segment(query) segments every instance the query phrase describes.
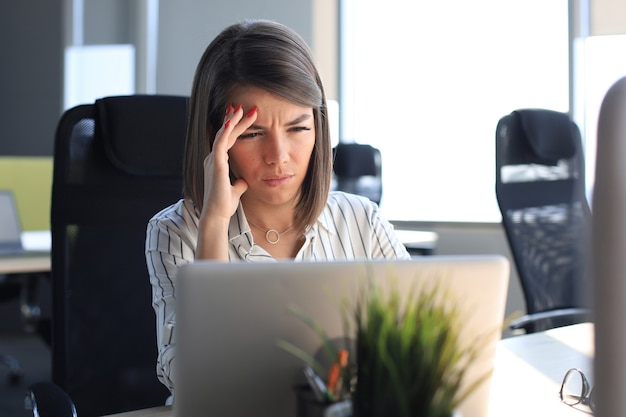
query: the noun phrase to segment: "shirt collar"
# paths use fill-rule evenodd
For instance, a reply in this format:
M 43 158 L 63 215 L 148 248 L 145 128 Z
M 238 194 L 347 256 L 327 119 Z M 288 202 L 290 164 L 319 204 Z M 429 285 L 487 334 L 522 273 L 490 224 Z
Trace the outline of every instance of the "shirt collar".
M 237 209 L 235 213 L 231 218 L 229 226 L 229 240 L 232 242 L 236 241 L 244 237 L 251 243 L 252 241 L 252 234 L 250 226 L 244 213 L 243 208 L 240 201 Z
M 311 228 L 311 230 L 316 230 L 318 227 L 322 227 L 327 233 L 331 234 L 335 234 L 334 224 L 331 219 L 328 205 L 326 205 Z

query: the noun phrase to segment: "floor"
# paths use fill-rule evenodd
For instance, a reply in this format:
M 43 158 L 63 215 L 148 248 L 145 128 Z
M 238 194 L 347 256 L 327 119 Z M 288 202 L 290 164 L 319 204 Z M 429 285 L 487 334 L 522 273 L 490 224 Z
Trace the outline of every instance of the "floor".
M 11 417 L 32 416 L 32 412 L 25 409 L 25 400 L 28 387 L 35 382 L 50 381 L 50 349 L 37 335 L 17 334 L 1 334 L 0 339 L 0 352 L 11 355 L 18 360 L 23 372 L 21 380 L 18 384 L 11 384 L 9 380 L 9 373 L 6 367 L 0 368 L 0 417 Z
M 18 384 L 11 384 L 9 380 L 9 373 L 7 367 L 0 365 L 0 417 L 21 417 L 32 416 L 32 412 L 24 408 L 27 389 L 32 383 L 51 380 L 51 353 L 49 345 L 39 335 L 26 333 L 21 326 L 20 308 L 18 300 L 8 300 L 0 298 L 0 347 L 0 353 L 8 354 L 17 359 L 22 370 L 22 378 Z M 3 289 L 0 285 L 0 295 L 3 295 Z M 48 313 L 46 305 L 43 312 Z

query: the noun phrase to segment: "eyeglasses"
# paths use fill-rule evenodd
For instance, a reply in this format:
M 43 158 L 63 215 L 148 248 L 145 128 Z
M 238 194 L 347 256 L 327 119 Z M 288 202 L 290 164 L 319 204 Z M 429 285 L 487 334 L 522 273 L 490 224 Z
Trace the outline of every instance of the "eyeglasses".
M 592 411 L 595 411 L 595 402 L 593 392 L 588 380 L 582 371 L 573 367 L 567 371 L 563 379 L 559 393 L 561 401 L 568 405 L 573 406 L 580 404 L 589 406 Z

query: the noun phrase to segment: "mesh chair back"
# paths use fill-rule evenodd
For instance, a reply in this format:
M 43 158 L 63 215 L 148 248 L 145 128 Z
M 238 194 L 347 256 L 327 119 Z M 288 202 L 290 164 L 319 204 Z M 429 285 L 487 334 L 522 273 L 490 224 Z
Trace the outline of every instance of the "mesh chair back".
M 182 182 L 182 156 L 184 144 L 187 103 L 186 97 L 140 95 L 104 98 L 91 105 L 82 105 L 66 111 L 58 124 L 55 141 L 51 220 L 52 242 L 53 316 L 52 378 L 54 382 L 68 393 L 82 417 L 99 416 L 164 404 L 169 392 L 156 378 L 156 333 L 154 312 L 151 305 L 151 289 L 144 256 L 146 226 L 150 216 L 181 198 Z
M 546 312 L 559 309 L 587 306 L 587 279 L 586 250 L 590 213 L 585 193 L 585 169 L 579 129 L 567 114 L 544 109 L 524 109 L 515 111 L 499 120 L 496 133 L 496 193 L 504 227 L 520 279 L 528 313 Z M 581 320 L 561 317 L 540 321 L 528 327 L 526 331 L 536 331 L 568 324 Z

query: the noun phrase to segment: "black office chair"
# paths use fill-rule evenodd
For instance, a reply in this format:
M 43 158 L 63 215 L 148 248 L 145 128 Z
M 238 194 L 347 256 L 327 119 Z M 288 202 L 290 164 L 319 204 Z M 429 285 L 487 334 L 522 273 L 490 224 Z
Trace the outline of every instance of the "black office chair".
M 0 352 L 0 365 L 7 370 L 7 382 L 11 385 L 16 385 L 20 383 L 22 378 L 23 372 L 22 368 L 18 360 L 12 355 L 8 353 Z M 9 301 L 20 298 L 21 286 L 15 283 L 3 282 L 7 280 L 6 275 L 0 274 L 0 302 Z
M 70 399 L 81 417 L 99 416 L 166 404 L 169 392 L 156 378 L 156 329 L 154 312 L 151 303 L 151 288 L 145 262 L 145 237 L 147 222 L 155 213 L 181 198 L 182 182 L 182 165 L 187 107 L 186 97 L 138 95 L 104 98 L 90 105 L 82 105 L 64 112 L 56 131 L 51 213 L 53 302 L 52 388 L 48 383 L 35 384 L 30 395 L 40 415 L 53 415 L 42 413 L 42 408 L 54 404 L 69 416 L 72 408 L 65 400 Z
M 589 320 L 587 246 L 591 214 L 585 194 L 585 167 L 579 129 L 567 114 L 543 109 L 524 109 L 514 111 L 500 119 L 496 132 L 496 193 L 504 227 L 520 280 L 528 314 L 512 323 L 511 328 L 532 332 Z
M 367 197 L 375 203 L 380 204 L 382 196 L 382 179 L 381 154 L 378 149 L 366 144 L 350 143 L 340 143 L 333 149 L 334 155 L 334 174 L 333 189 L 342 191 Z
M 50 319 L 47 317 L 43 318 L 41 315 L 41 309 L 36 299 L 39 283 L 45 281 L 49 280 L 49 274 L 41 272 L 33 272 L 31 273 L 18 273 L 4 275 L 0 274 L 0 302 L 18 300 L 21 320 L 21 327 L 25 333 L 29 333 L 36 334 L 41 337 L 43 341 L 50 345 Z M 8 353 L 0 352 L 0 365 L 8 371 L 7 380 L 10 385 L 17 385 L 21 383 L 24 372 L 20 363 L 14 356 Z

